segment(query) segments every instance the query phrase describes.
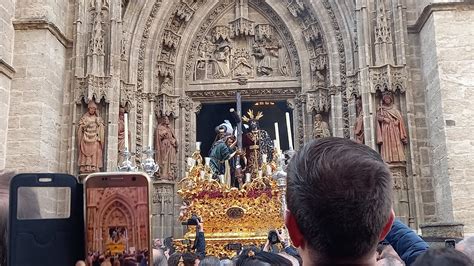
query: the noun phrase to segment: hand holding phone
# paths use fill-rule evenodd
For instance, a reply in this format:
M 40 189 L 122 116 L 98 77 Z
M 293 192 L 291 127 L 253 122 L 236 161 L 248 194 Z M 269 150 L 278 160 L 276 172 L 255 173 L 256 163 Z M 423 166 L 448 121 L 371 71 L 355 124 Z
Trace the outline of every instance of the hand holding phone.
M 138 173 L 96 173 L 88 176 L 85 181 L 84 195 L 85 203 L 86 252 L 97 254 L 94 259 L 99 259 L 103 255 L 107 260 L 107 255 L 111 257 L 120 254 L 124 254 L 132 259 L 138 260 L 145 258 L 151 265 L 151 259 L 149 253 L 151 246 L 150 207 L 150 181 L 146 174 Z

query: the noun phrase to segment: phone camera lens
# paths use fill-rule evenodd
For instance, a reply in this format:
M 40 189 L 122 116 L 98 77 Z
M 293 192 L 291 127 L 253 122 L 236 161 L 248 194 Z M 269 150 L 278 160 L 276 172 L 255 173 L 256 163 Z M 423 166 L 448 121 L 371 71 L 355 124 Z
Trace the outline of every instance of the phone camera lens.
M 136 181 L 136 177 L 132 177 L 132 181 Z

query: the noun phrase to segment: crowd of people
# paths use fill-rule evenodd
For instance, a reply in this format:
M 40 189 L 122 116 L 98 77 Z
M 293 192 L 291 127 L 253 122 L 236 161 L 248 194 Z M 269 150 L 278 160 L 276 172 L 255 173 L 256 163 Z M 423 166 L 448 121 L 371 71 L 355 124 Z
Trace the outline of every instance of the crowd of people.
M 152 253 L 153 265 L 189 266 L 194 265 L 346 265 L 411 265 L 415 266 L 434 265 L 473 265 L 474 253 L 474 237 L 468 238 L 457 244 L 455 248 L 432 248 L 410 228 L 395 218 L 392 208 L 392 178 L 389 168 L 378 153 L 367 146 L 346 139 L 329 137 L 307 143 L 294 156 L 288 166 L 285 225 L 289 236 L 288 240 L 284 239 L 278 231 L 269 234 L 268 243 L 263 247 L 253 246 L 243 247 L 234 258 L 225 257 L 221 258 L 206 256 L 206 242 L 204 232 L 203 221 L 198 220 L 195 240 L 189 251 L 184 253 L 175 252 L 170 237 L 163 242 L 155 241 Z M 108 256 L 92 253 L 87 259 L 89 264 L 102 266 L 113 265 L 147 265 L 147 252 L 133 254 L 123 254 L 119 256 Z M 2 174 L 0 179 L 1 219 L 1 265 L 5 265 L 5 256 L 7 247 L 5 239 L 8 199 L 8 180 L 12 177 Z M 276 236 L 280 245 L 275 245 L 277 241 L 271 241 Z M 78 266 L 85 262 L 79 262 Z
M 88 254 L 86 259 L 87 265 L 94 266 L 147 266 L 149 258 L 149 250 L 144 250 L 142 251 L 134 252 L 130 253 L 124 252 L 120 254 L 102 253 L 96 252 L 92 252 Z M 84 265 L 82 261 L 75 265 L 79 266 Z

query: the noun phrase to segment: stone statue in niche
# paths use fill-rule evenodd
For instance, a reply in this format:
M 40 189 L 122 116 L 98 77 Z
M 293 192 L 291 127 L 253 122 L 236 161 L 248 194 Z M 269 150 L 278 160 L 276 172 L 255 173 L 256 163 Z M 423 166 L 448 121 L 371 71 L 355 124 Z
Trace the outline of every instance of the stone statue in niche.
M 161 92 L 163 93 L 172 94 L 173 92 L 173 84 L 172 79 L 168 76 L 166 76 L 161 84 Z
M 163 116 L 156 129 L 155 150 L 156 152 L 155 159 L 158 164 L 160 168 L 160 177 L 164 179 L 173 180 L 175 176 L 174 170 L 176 163 L 176 157 L 178 145 L 177 140 L 174 133 L 174 129 L 171 127 L 169 118 L 167 116 Z
M 388 163 L 405 162 L 406 160 L 404 149 L 404 145 L 407 144 L 407 135 L 402 115 L 398 109 L 394 105 L 394 98 L 391 92 L 383 93 L 381 102 L 377 110 L 377 144 L 380 145 L 380 152 L 384 161 Z
M 214 54 L 217 66 L 216 78 L 224 78 L 228 77 L 230 73 L 231 55 L 231 51 L 230 44 L 226 42 L 222 42 L 215 51 Z
M 313 128 L 313 137 L 316 139 L 328 137 L 332 136 L 331 135 L 328 124 L 327 122 L 323 121 L 322 115 L 320 114 L 316 114 Z
M 119 109 L 119 113 L 118 132 L 118 162 L 121 163 L 125 159 L 123 155 L 123 153 L 125 149 L 125 128 L 124 115 L 126 111 L 125 107 L 120 106 Z M 130 146 L 130 142 L 131 138 L 130 135 L 130 131 L 128 132 L 129 140 L 129 148 Z
M 99 172 L 103 165 L 103 152 L 105 141 L 105 126 L 103 121 L 97 111 L 97 104 L 91 99 L 88 104 L 88 110 L 81 118 L 78 124 L 78 139 L 79 161 L 78 159 L 79 171 L 81 174 Z
M 359 97 L 356 101 L 356 112 L 357 116 L 354 127 L 354 140 L 358 143 L 363 144 L 365 143 L 364 136 L 364 121 L 362 105 L 362 101 Z

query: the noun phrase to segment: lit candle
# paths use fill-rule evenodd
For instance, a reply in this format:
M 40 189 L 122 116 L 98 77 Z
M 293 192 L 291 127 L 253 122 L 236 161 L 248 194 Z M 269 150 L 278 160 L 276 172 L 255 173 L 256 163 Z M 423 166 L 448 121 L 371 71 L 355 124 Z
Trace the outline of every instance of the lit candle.
M 208 166 L 210 165 L 210 162 L 211 158 L 209 157 L 205 157 L 205 165 Z
M 190 168 L 194 166 L 195 166 L 195 160 L 192 158 L 188 157 L 187 159 L 187 163 Z
M 262 154 L 262 163 L 265 163 L 263 164 L 267 163 L 267 154 Z
M 246 181 L 244 182 L 249 183 L 251 182 L 251 174 L 249 173 L 247 173 L 245 174 L 246 178 Z
M 125 145 L 125 151 L 129 152 L 128 137 L 128 113 L 124 113 L 124 127 L 125 139 L 124 137 Z
M 290 117 L 288 112 L 286 112 L 285 115 L 286 119 L 286 123 L 288 135 L 289 146 L 289 150 L 293 150 L 293 143 L 291 129 L 291 124 Z
M 205 176 L 205 171 L 201 170 L 203 171 L 200 171 L 200 179 L 203 180 L 204 180 Z
M 278 122 L 275 122 L 274 124 L 275 130 L 275 134 L 276 138 L 275 143 L 276 141 L 275 145 L 275 148 L 278 148 L 279 150 L 280 144 L 279 128 L 279 126 Z
M 219 179 L 221 184 L 224 184 L 224 175 L 219 175 Z
M 196 142 L 196 150 L 199 151 L 200 151 L 201 143 L 202 142 Z
M 263 173 L 262 170 L 259 170 L 258 173 L 258 178 L 262 178 Z
M 274 140 L 274 146 L 275 150 L 280 150 L 280 146 L 278 141 L 276 140 Z
M 153 143 L 152 137 L 153 135 L 152 131 L 153 125 L 153 118 L 152 114 L 149 114 L 149 123 L 148 140 L 148 144 L 150 148 L 151 149 L 152 149 Z

